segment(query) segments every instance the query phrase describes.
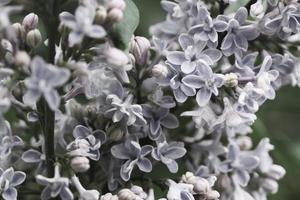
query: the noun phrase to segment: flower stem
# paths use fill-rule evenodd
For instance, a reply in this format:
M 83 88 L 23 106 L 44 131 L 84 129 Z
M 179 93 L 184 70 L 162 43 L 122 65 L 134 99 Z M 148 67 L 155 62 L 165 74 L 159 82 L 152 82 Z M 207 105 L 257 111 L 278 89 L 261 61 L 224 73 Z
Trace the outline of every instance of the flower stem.
M 47 173 L 48 177 L 54 177 L 54 167 L 56 158 L 55 153 L 54 131 L 55 121 L 55 113 L 50 108 L 48 104 L 42 96 L 37 104 L 37 108 L 39 113 L 40 122 L 43 130 L 45 144 L 44 145 L 46 160 L 47 169 Z M 43 16 L 43 20 L 46 26 L 46 31 L 48 39 L 48 62 L 54 64 L 55 64 L 56 42 L 58 35 L 57 33 L 59 24 L 59 4 L 60 0 L 51 0 L 45 8 L 49 12 L 49 16 Z M 48 9 L 49 9 L 50 7 L 50 11 Z
M 55 154 L 54 143 L 54 125 L 55 115 L 53 111 L 52 111 L 43 97 L 41 97 L 41 98 L 37 104 L 37 108 L 39 113 L 40 122 L 43 131 L 45 144 L 44 145 L 46 160 L 47 169 L 47 173 L 48 177 L 53 177 L 54 173 Z

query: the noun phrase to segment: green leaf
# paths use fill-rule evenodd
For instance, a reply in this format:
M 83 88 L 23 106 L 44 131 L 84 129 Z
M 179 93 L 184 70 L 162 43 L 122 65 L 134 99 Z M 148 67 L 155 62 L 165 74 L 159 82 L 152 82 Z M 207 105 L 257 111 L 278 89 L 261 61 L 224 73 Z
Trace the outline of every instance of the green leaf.
M 236 2 L 229 5 L 225 10 L 225 14 L 228 14 L 236 12 L 240 7 L 244 7 L 246 5 L 251 1 L 249 0 L 237 0 Z
M 133 2 L 132 0 L 125 0 L 126 4 L 126 8 L 124 12 L 124 17 L 122 21 L 118 23 L 117 23 L 113 26 L 112 35 L 113 38 L 117 47 L 124 50 L 128 49 L 131 38 L 139 24 L 139 17 L 140 19 L 139 11 L 137 7 Z

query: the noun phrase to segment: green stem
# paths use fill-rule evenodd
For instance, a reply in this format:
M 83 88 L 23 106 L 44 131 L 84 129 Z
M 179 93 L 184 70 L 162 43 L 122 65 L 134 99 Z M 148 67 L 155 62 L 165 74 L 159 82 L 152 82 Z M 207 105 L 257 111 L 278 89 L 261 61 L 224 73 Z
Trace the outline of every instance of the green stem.
M 46 159 L 47 173 L 48 177 L 53 177 L 54 175 L 55 152 L 54 145 L 54 124 L 55 116 L 54 112 L 50 109 L 47 103 L 43 97 L 42 97 L 38 103 L 37 106 L 40 118 L 40 123 L 42 127 L 44 135 L 44 139 L 45 143 L 44 146 Z
M 48 177 L 54 177 L 54 166 L 56 158 L 55 153 L 54 135 L 55 117 L 55 113 L 50 108 L 48 104 L 42 96 L 37 104 L 37 108 L 39 113 L 40 123 L 42 127 L 45 142 L 44 147 L 45 152 L 47 169 L 47 173 Z M 56 42 L 58 36 L 59 16 L 58 18 L 59 10 L 59 4 L 60 0 L 54 0 L 48 2 L 50 3 L 45 5 L 45 9 L 49 15 L 43 16 L 43 20 L 46 26 L 46 30 L 48 39 L 48 62 L 55 64 Z M 48 10 L 50 7 L 50 11 Z

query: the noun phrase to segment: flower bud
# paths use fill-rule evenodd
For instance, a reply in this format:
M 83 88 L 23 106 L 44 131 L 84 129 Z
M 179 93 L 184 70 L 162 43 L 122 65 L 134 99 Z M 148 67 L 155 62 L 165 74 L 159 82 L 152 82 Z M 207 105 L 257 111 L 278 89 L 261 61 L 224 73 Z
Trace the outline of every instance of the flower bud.
M 124 134 L 122 130 L 118 128 L 117 128 L 113 130 L 109 133 L 109 138 L 114 141 L 120 141 L 123 137 Z
M 129 200 L 136 199 L 136 196 L 131 190 L 127 189 L 123 189 L 119 191 L 118 194 L 119 200 Z
M 85 172 L 90 168 L 89 159 L 85 157 L 77 156 L 79 157 L 76 157 L 72 158 L 71 163 L 71 165 L 70 163 L 72 169 L 76 172 Z
M 37 15 L 33 13 L 29 13 L 31 14 L 26 15 L 23 20 L 22 24 L 25 29 L 27 32 L 31 30 L 36 29 L 38 24 L 38 19 L 39 19 Z
M 225 86 L 230 87 L 234 87 L 238 85 L 238 76 L 234 73 L 227 73 L 229 74 L 225 74 Z
M 17 66 L 29 66 L 31 61 L 31 59 L 27 52 L 23 51 L 20 51 L 16 53 L 14 61 Z
M 108 10 L 116 8 L 122 11 L 126 8 L 126 2 L 125 4 L 124 0 L 109 0 L 107 4 L 106 5 Z
M 247 136 L 242 136 L 236 139 L 237 143 L 239 146 L 241 150 L 248 150 L 252 148 L 253 144 L 251 138 Z
M 95 19 L 95 23 L 98 24 L 103 24 L 105 21 L 107 17 L 107 10 L 102 6 L 98 6 L 96 9 Z
M 27 33 L 26 40 L 27 43 L 30 47 L 35 48 L 39 45 L 40 45 L 42 41 L 42 37 L 40 31 L 37 29 L 33 29 L 35 30 L 32 30 Z
M 218 191 L 214 190 L 212 190 L 208 192 L 207 195 L 207 199 L 210 200 L 215 200 L 219 199 L 220 195 Z
M 18 38 L 24 41 L 25 37 L 25 30 L 23 26 L 19 23 L 14 23 L 12 26 Z
M 144 37 L 136 36 L 137 37 L 133 37 L 133 38 L 131 41 L 131 47 L 130 51 L 134 56 L 137 64 L 141 65 L 145 65 L 147 61 L 149 52 L 149 49 L 151 45 L 149 41 L 149 40 Z
M 263 0 L 257 0 L 257 2 L 251 5 L 250 10 L 250 14 L 252 17 L 256 17 L 261 18 L 264 14 L 264 7 L 262 1 Z
M 265 179 L 262 184 L 262 187 L 269 193 L 273 194 L 277 192 L 278 190 L 278 184 L 275 180 L 271 179 Z
M 100 193 L 96 190 L 87 190 L 83 191 L 80 195 L 80 196 L 79 200 L 98 200 L 100 195 Z
M 124 16 L 123 11 L 117 8 L 115 8 L 111 9 L 108 13 L 108 16 L 107 17 L 111 23 L 120 22 L 123 18 Z
M 169 71 L 168 70 L 167 66 L 163 64 L 158 64 L 154 66 L 153 65 L 152 71 L 152 75 L 157 78 L 165 78 L 168 74 Z
M 114 66 L 120 67 L 126 65 L 127 63 L 128 65 L 129 59 L 126 54 L 122 51 L 116 48 L 111 47 L 105 52 L 106 58 L 108 63 Z
M 286 171 L 282 166 L 274 164 L 275 165 L 272 165 L 269 172 L 268 171 L 268 176 L 276 180 L 278 180 L 282 178 L 286 173 Z
M 119 200 L 118 197 L 119 196 L 113 195 L 110 193 L 108 193 L 106 194 L 102 196 L 101 196 L 100 200 Z
M 1 42 L 1 48 L 6 51 L 8 52 L 12 52 L 13 51 L 13 47 L 10 41 L 5 39 L 2 39 Z

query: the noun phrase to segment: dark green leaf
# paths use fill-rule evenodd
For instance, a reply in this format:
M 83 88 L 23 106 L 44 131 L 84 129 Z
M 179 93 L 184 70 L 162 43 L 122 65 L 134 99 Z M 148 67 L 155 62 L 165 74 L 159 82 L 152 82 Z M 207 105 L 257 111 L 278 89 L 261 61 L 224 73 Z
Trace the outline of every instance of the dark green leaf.
M 115 45 L 119 48 L 124 50 L 128 48 L 130 40 L 136 29 L 139 23 L 139 11 L 135 4 L 134 4 L 132 0 L 125 0 L 126 4 L 126 8 L 124 12 L 124 19 L 120 22 L 115 24 L 112 31 L 112 35 L 115 42 Z

